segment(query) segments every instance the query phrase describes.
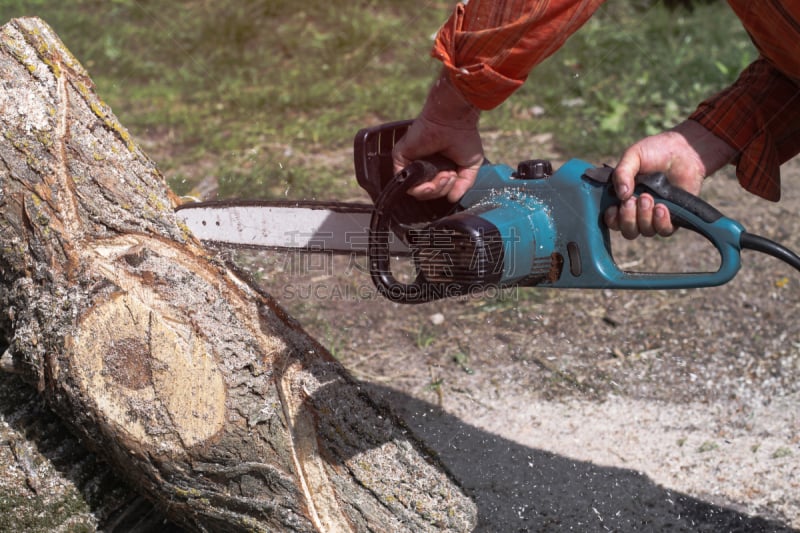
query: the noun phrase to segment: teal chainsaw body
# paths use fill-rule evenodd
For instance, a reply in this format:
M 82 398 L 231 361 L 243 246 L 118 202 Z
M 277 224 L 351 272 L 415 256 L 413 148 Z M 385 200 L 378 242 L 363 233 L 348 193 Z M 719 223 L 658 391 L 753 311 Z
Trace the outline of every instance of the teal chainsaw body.
M 476 184 L 460 201 L 461 213 L 482 218 L 489 229 L 484 233 L 495 233 L 502 242 L 502 272 L 498 280 L 499 285 L 516 284 L 535 280 L 537 285 L 572 288 L 669 289 L 717 286 L 734 278 L 740 267 L 739 243 L 744 229 L 738 222 L 708 210 L 693 211 L 661 197 L 646 184 L 649 178 L 651 184 L 660 177 L 647 178 L 639 184 L 639 192 L 648 190 L 687 226 L 704 235 L 720 253 L 720 266 L 716 272 L 683 273 L 638 273 L 621 270 L 613 259 L 609 231 L 602 219 L 604 211 L 617 202 L 610 183 L 592 176 L 593 165 L 574 158 L 551 174 L 533 172 L 525 176 L 505 165 L 484 165 L 479 173 Z M 542 161 L 521 163 L 530 166 L 547 166 Z M 438 222 L 437 226 L 448 225 L 445 219 Z
M 375 203 L 370 229 L 369 260 L 371 277 L 379 291 L 389 299 L 408 304 L 473 293 L 490 287 L 535 286 L 559 288 L 629 289 L 674 289 L 718 286 L 731 280 L 741 268 L 741 249 L 750 247 L 775 256 L 799 267 L 800 257 L 771 241 L 746 233 L 742 225 L 722 214 L 702 199 L 670 185 L 663 174 L 639 176 L 635 194 L 649 193 L 669 208 L 673 222 L 705 237 L 720 254 L 719 268 L 712 272 L 651 273 L 625 271 L 618 266 L 612 254 L 609 230 L 603 221 L 604 210 L 618 202 L 610 180 L 613 169 L 573 159 L 553 172 L 546 160 L 524 161 L 515 169 L 503 164 L 483 164 L 474 185 L 455 206 L 445 200 L 419 201 L 406 194 L 408 189 L 432 176 L 447 164 L 440 161 L 416 161 L 395 176 L 391 171 L 391 148 L 410 123 L 402 122 L 361 131 L 355 140 L 356 172 L 360 184 L 369 192 Z M 387 242 L 398 236 L 409 246 L 416 269 L 416 279 L 405 284 L 394 277 Z

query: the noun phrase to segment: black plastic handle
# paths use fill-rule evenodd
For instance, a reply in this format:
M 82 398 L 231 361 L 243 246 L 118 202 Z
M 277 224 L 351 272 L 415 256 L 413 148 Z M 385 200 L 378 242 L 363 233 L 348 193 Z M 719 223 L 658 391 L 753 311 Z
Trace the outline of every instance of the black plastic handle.
M 663 172 L 654 174 L 637 178 L 637 183 L 665 200 L 683 208 L 696 216 L 704 222 L 711 224 L 721 219 L 724 215 L 714 207 L 698 197 L 670 184 Z M 740 249 L 752 249 L 775 257 L 800 270 L 800 256 L 789 249 L 768 239 L 742 231 L 739 243 Z M 707 235 L 706 231 L 691 222 L 684 217 L 671 211 L 671 217 L 675 225 L 680 226 Z
M 723 217 L 723 214 L 710 204 L 698 197 L 682 189 L 671 184 L 665 174 L 661 172 L 650 174 L 637 176 L 636 180 L 638 185 L 666 201 L 676 205 L 695 215 L 702 220 L 709 223 L 713 223 Z
M 656 198 L 664 200 L 667 206 L 673 204 L 693 214 L 705 222 L 712 223 L 724 216 L 721 212 L 700 198 L 670 183 L 666 175 L 662 172 L 657 172 L 650 174 L 637 174 L 636 179 L 637 187 L 635 191 L 637 195 L 643 192 L 649 192 L 654 194 Z M 612 194 L 615 195 L 614 189 L 610 184 L 615 169 L 610 166 L 588 168 L 583 175 L 594 182 L 609 184 Z
M 368 247 L 368 257 L 371 278 L 378 291 L 389 300 L 401 303 L 422 303 L 453 295 L 439 285 L 429 283 L 422 272 L 418 271 L 415 281 L 409 284 L 398 281 L 392 273 L 389 245 L 389 239 L 395 231 L 394 210 L 398 204 L 407 204 L 409 197 L 406 192 L 411 188 L 435 177 L 438 172 L 455 167 L 453 163 L 445 158 L 440 157 L 414 161 L 394 177 L 381 192 L 375 204 L 370 223 L 370 235 Z
M 360 186 L 367 191 L 375 203 L 380 194 L 395 177 L 392 154 L 394 147 L 413 124 L 413 120 L 403 120 L 361 129 L 354 138 L 354 158 L 356 178 Z M 420 160 L 429 162 L 440 171 L 457 169 L 456 165 L 444 156 L 434 155 Z M 431 167 L 426 170 L 426 179 L 431 180 L 436 174 Z

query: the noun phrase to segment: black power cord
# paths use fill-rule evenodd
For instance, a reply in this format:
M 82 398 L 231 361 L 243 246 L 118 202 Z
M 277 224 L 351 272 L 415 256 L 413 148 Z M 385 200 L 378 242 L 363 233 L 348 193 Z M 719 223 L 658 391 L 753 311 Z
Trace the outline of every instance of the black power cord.
M 767 238 L 745 232 L 743 232 L 740 238 L 740 245 L 742 249 L 750 249 L 767 254 L 783 261 L 800 271 L 800 256 L 789 249 Z

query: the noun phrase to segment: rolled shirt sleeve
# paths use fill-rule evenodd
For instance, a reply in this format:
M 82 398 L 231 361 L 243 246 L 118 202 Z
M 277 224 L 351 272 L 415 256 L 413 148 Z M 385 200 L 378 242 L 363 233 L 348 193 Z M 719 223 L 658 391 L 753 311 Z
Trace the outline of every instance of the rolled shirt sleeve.
M 451 16 L 437 34 L 432 54 L 442 62 L 453 84 L 477 108 L 487 110 L 499 105 L 524 83 L 531 69 L 561 47 L 568 37 L 580 28 L 605 0 L 471 0 L 467 5 L 459 3 Z
M 735 162 L 737 178 L 745 189 L 766 199 L 777 201 L 780 197 L 780 165 L 800 152 L 800 3 L 795 0 L 728 0 L 729 4 L 741 21 L 760 54 L 759 58 L 741 73 L 737 81 L 730 87 L 701 103 L 691 117 L 740 152 Z
M 701 103 L 691 117 L 739 151 L 736 162 L 738 180 L 745 189 L 766 199 L 777 201 L 780 197 L 780 165 L 800 152 L 800 3 L 795 0 L 727 0 L 749 33 L 761 56 L 743 72 L 733 85 Z M 605 0 L 470 0 L 467 4 L 459 3 L 437 35 L 432 54 L 441 61 L 453 84 L 472 105 L 484 111 L 499 105 L 523 84 L 534 67 L 561 47 L 566 40 L 588 20 Z

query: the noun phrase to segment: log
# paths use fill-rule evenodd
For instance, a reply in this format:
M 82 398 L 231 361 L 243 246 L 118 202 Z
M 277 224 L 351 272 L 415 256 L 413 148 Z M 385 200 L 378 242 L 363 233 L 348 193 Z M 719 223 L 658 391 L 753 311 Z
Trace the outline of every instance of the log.
M 17 18 L 0 28 L 0 285 L 0 327 L 9 346 L 3 366 L 22 374 L 75 433 L 177 524 L 200 531 L 466 531 L 476 523 L 476 508 L 441 465 L 394 416 L 378 407 L 333 357 L 245 275 L 204 248 L 173 215 L 178 201 L 155 166 L 98 96 L 89 75 L 43 20 Z
M 165 520 L 164 516 L 120 479 L 108 465 L 86 449 L 45 404 L 34 388 L 23 382 L 14 374 L 0 372 L 0 471 L 4 472 L 0 478 L 0 531 L 9 532 L 102 531 L 108 533 L 179 533 L 183 530 Z

